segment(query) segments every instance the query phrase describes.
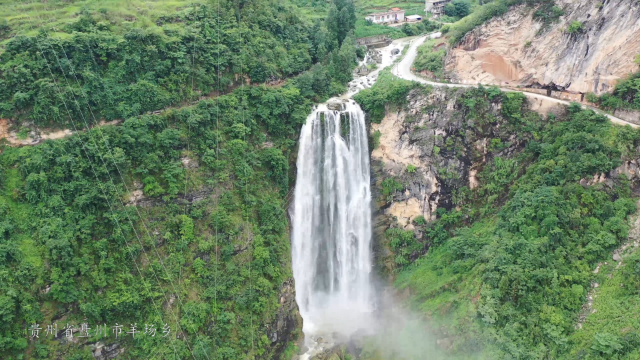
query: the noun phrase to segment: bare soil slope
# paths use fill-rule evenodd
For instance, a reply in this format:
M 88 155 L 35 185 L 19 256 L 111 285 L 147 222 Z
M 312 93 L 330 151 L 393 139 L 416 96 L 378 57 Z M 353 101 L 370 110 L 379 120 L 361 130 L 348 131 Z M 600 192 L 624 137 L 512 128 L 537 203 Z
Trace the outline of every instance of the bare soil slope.
M 493 84 L 522 85 L 528 87 L 537 87 L 581 93 L 593 92 L 599 94 L 611 91 L 618 80 L 630 73 L 640 70 L 634 59 L 640 52 L 640 3 L 635 0 L 556 0 L 557 5 L 563 9 L 565 15 L 547 29 L 542 29 L 542 23 L 533 20 L 533 9 L 522 6 L 512 9 L 505 15 L 490 21 L 467 34 L 456 48 L 452 49 L 446 60 L 446 69 L 454 81 Z M 583 23 L 583 31 L 571 34 L 566 30 L 574 20 Z

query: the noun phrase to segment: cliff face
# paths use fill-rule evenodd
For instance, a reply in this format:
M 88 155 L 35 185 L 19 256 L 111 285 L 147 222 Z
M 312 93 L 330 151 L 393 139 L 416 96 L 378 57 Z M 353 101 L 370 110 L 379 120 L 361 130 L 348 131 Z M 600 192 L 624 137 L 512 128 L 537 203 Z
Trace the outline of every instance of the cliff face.
M 294 342 L 299 340 L 301 336 L 302 321 L 297 304 L 295 300 L 295 290 L 294 279 L 292 278 L 284 282 L 280 289 L 279 298 L 280 305 L 275 320 L 269 325 L 267 325 L 268 331 L 268 336 L 271 343 L 270 348 L 274 359 L 280 359 L 290 342 Z
M 510 157 L 523 146 L 523 140 L 514 133 L 503 117 L 500 101 L 490 103 L 479 110 L 483 117 L 493 119 L 493 123 L 483 123 L 472 116 L 465 115 L 464 105 L 466 93 L 477 90 L 437 87 L 429 90 L 413 89 L 407 97 L 407 105 L 398 110 L 388 109 L 387 114 L 379 124 L 371 124 L 371 132 L 374 138 L 379 130 L 379 144 L 371 153 L 373 177 L 376 184 L 372 190 L 376 205 L 376 213 L 374 217 L 374 237 L 376 261 L 383 269 L 392 270 L 394 266 L 393 254 L 386 243 L 384 232 L 392 226 L 415 231 L 418 238 L 423 237 L 411 222 L 421 215 L 428 221 L 435 220 L 437 208 L 452 209 L 454 205 L 453 197 L 461 188 L 475 189 L 481 181 L 477 175 L 488 161 L 495 157 Z M 400 184 L 403 190 L 394 189 L 385 193 L 385 182 L 392 179 Z M 564 108 L 546 109 L 560 116 Z M 529 103 L 528 107 L 533 108 L 540 104 Z
M 632 72 L 640 70 L 634 59 L 640 52 L 640 3 L 635 0 L 556 0 L 556 4 L 563 9 L 565 15 L 547 29 L 542 29 L 543 25 L 533 19 L 534 10 L 524 7 L 516 7 L 503 16 L 492 20 L 477 28 L 465 36 L 460 44 L 447 55 L 446 69 L 454 80 L 461 82 L 520 85 L 570 91 L 576 93 L 592 92 L 600 94 L 612 91 L 617 81 Z M 570 34 L 567 29 L 575 20 L 584 24 L 581 32 Z

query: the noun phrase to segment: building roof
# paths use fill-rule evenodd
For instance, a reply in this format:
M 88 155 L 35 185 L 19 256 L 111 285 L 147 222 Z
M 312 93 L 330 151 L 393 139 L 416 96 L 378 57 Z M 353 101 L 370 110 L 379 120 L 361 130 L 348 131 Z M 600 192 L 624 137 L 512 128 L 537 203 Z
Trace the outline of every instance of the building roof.
M 367 17 L 372 16 L 379 16 L 392 14 L 399 13 L 404 13 L 404 10 L 397 8 L 392 8 L 391 10 L 383 12 L 375 13 L 373 13 L 366 15 Z M 398 10 L 393 10 L 396 9 Z
M 391 7 L 391 11 L 401 11 L 401 9 L 396 7 L 392 8 Z

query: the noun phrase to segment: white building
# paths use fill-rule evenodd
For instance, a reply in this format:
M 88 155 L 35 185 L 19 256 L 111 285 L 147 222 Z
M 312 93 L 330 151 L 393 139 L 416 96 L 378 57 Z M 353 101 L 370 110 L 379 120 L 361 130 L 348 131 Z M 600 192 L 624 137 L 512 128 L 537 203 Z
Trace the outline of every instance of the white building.
M 373 22 L 378 24 L 383 23 L 390 23 L 403 22 L 405 17 L 405 11 L 401 9 L 397 8 L 393 8 L 388 11 L 377 13 L 373 13 L 366 16 L 365 19 Z
M 436 17 L 444 14 L 444 8 L 447 4 L 451 2 L 451 0 L 425 0 L 425 12 L 430 12 Z

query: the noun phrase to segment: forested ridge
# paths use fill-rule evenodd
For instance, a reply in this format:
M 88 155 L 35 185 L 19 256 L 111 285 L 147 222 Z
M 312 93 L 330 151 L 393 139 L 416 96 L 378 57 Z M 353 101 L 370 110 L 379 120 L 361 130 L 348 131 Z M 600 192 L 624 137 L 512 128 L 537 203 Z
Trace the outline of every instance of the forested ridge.
M 52 37 L 43 31 L 32 37 L 18 34 L 7 42 L 0 58 L 1 116 L 26 126 L 32 121 L 41 126 L 81 128 L 103 119 L 125 119 L 119 126 L 96 127 L 61 140 L 45 142 L 37 146 L 16 148 L 0 145 L 0 354 L 3 359 L 93 359 L 96 343 L 115 344 L 125 358 L 179 359 L 270 359 L 290 357 L 298 335 L 297 312 L 281 303 L 292 287 L 286 209 L 298 132 L 313 104 L 345 89 L 356 61 L 351 1 L 335 1 L 328 19 L 311 22 L 285 1 L 258 0 L 197 4 L 156 20 L 163 25 L 161 33 L 135 28 L 121 35 L 102 21 L 109 13 L 83 11 L 66 29 L 68 36 Z M 171 328 L 170 337 L 123 336 L 116 340 L 110 329 L 116 323 L 143 331 L 145 324 L 155 324 L 159 333 L 166 322 Z M 108 324 L 108 336 L 66 340 L 64 328 L 68 323 L 79 329 L 81 323 Z M 44 335 L 46 325 L 58 323 L 58 338 Z M 28 328 L 35 323 L 41 325 L 40 338 L 32 339 Z M 208 94 L 216 95 L 187 106 L 179 105 Z M 285 79 L 276 86 L 256 83 Z M 155 114 L 146 112 L 171 107 Z
M 543 117 L 529 110 L 526 98 L 520 93 L 503 93 L 498 88 L 481 88 L 448 91 L 456 98 L 451 122 L 463 124 L 442 135 L 433 148 L 432 159 L 442 191 L 436 220 L 428 223 L 422 216 L 413 220 L 413 231 L 396 225 L 387 230 L 382 241 L 392 251 L 397 287 L 411 293 L 410 303 L 445 340 L 450 353 L 458 358 L 507 359 L 637 359 L 640 346 L 640 324 L 637 318 L 639 283 L 638 252 L 625 258 L 621 266 L 611 261 L 612 251 L 628 241 L 629 217 L 636 212 L 637 195 L 632 195 L 630 182 L 625 176 L 588 182 L 596 174 L 607 174 L 625 161 L 639 158 L 640 131 L 613 125 L 605 117 L 573 104 L 562 117 Z M 380 122 L 387 108 L 392 111 L 407 109 L 407 94 L 419 91 L 428 96 L 432 89 L 401 80 L 385 81 L 381 79 L 372 89 L 363 91 L 355 97 L 368 113 L 372 122 Z M 378 180 L 379 201 L 387 204 L 422 179 L 411 165 L 402 177 L 386 176 Z M 448 161 L 483 163 L 477 173 L 478 187 L 470 188 L 467 180 L 445 166 Z M 584 309 L 588 292 L 596 281 L 608 289 L 593 306 L 602 316 Z M 487 153 L 483 155 L 475 144 L 486 139 Z M 416 125 L 413 129 L 416 140 L 425 127 Z M 440 105 L 428 104 L 421 111 L 427 113 Z
M 180 11 L 157 18 L 154 27 L 134 27 L 125 32 L 109 23 L 109 11 L 81 11 L 76 22 L 65 25 L 54 38 L 44 29 L 36 36 L 26 36 L 19 32 L 7 43 L 0 57 L 0 117 L 26 119 L 41 125 L 64 126 L 68 121 L 61 106 L 62 100 L 86 95 L 93 111 L 100 120 L 123 119 L 214 93 L 226 92 L 244 82 L 256 84 L 276 81 L 302 73 L 315 63 L 324 61 L 333 51 L 337 52 L 348 32 L 355 22 L 354 10 L 350 13 L 352 18 L 338 21 L 338 13 L 328 15 L 335 19 L 330 33 L 322 21 L 312 22 L 306 19 L 287 1 L 262 1 L 236 2 L 222 0 L 218 2 L 191 5 Z M 330 61 L 336 75 L 344 69 L 345 64 Z M 69 106 L 73 116 L 81 116 L 79 106 Z

